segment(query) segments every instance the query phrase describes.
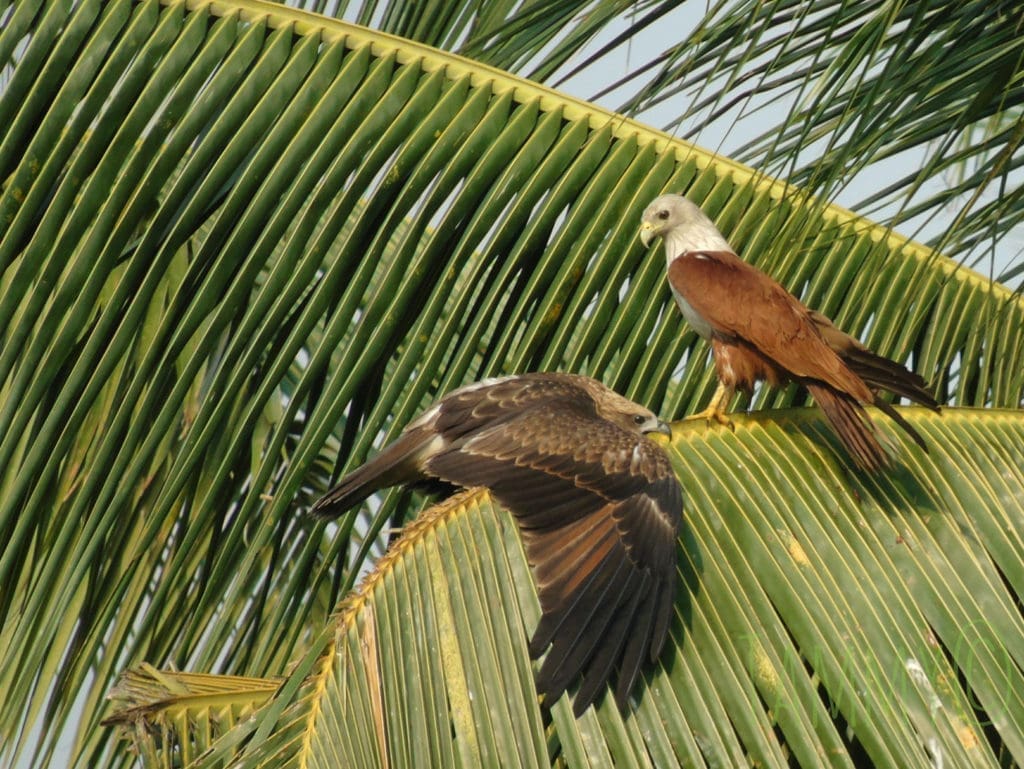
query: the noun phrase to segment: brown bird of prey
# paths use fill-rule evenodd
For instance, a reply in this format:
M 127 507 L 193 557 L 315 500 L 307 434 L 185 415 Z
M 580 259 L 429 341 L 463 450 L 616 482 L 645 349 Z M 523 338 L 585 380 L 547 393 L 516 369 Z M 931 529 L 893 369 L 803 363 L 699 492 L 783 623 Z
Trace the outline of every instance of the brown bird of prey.
M 898 423 L 921 447 L 927 449 L 921 436 L 878 392 L 886 390 L 937 411 L 938 404 L 921 377 L 897 363 L 871 352 L 863 344 L 836 328 L 827 317 L 807 308 L 776 281 L 739 258 L 716 227 L 697 205 L 680 195 L 668 194 L 656 198 L 643 213 L 640 237 L 646 247 L 658 235 L 664 240 L 669 284 L 680 310 L 699 335 L 711 343 L 719 386 L 708 408 L 697 416 L 730 424 L 724 412 L 737 389 L 750 393 L 756 381 L 765 380 L 774 387 L 793 380 L 807 388 L 858 465 L 869 472 L 889 466 L 891 459 L 879 442 L 874 425 L 864 406 L 872 403 Z
M 682 491 L 664 450 L 646 436 L 653 431 L 671 435 L 668 425 L 646 409 L 588 377 L 559 373 L 533 373 L 481 381 L 450 392 L 407 426 L 399 437 L 370 461 L 353 471 L 313 506 L 312 513 L 323 518 L 340 515 L 383 487 L 434 479 L 465 487 L 484 486 L 516 518 L 539 593 L 542 615 L 528 647 L 534 660 L 551 647 L 537 675 L 537 687 L 550 705 L 581 672 L 583 680 L 573 704 L 577 717 L 597 698 L 617 666 L 616 701 L 623 710 L 645 657 L 655 659 L 664 644 L 671 620 L 676 581 L 676 542 L 682 519 Z

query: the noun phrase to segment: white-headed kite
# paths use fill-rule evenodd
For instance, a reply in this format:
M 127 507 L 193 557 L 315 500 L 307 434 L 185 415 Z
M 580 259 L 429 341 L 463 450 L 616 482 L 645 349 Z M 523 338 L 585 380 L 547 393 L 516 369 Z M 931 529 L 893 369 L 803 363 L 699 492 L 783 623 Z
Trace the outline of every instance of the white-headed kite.
M 924 449 L 924 440 L 879 393 L 883 389 L 937 411 L 939 406 L 922 378 L 898 363 L 871 352 L 863 344 L 836 328 L 828 318 L 807 308 L 772 278 L 740 259 L 709 218 L 696 205 L 681 195 L 665 194 L 654 200 L 643 213 L 640 236 L 645 246 L 660 235 L 665 247 L 670 288 L 683 314 L 699 335 L 710 341 L 720 384 L 708 408 L 698 416 L 728 424 L 724 411 L 737 389 L 750 393 L 756 381 L 765 380 L 773 387 L 793 380 L 808 389 L 859 466 L 872 472 L 882 469 L 891 462 L 863 405 L 873 404 L 892 418 Z

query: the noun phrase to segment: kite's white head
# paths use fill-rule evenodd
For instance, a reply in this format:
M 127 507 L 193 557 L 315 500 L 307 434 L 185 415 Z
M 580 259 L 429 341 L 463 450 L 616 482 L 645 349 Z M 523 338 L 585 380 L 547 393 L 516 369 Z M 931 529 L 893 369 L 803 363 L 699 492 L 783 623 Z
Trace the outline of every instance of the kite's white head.
M 648 205 L 643 214 L 640 235 L 641 240 L 646 247 L 656 237 L 661 237 L 665 244 L 666 256 L 670 260 L 686 252 L 701 251 L 734 251 L 707 215 L 695 204 L 681 195 L 665 194 L 657 198 Z

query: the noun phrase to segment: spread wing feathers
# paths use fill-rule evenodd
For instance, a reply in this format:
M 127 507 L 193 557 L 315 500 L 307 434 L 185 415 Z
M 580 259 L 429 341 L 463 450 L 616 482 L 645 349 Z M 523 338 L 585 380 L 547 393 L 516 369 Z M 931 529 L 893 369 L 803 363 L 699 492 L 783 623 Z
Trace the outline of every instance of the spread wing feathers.
M 597 698 L 618 662 L 617 701 L 623 706 L 645 657 L 655 658 L 666 639 L 674 600 L 676 539 L 681 522 L 682 493 L 666 456 L 656 444 L 567 403 L 543 402 L 438 453 L 426 462 L 427 473 L 462 486 L 487 486 L 498 501 L 513 513 L 521 531 L 540 597 L 542 617 L 530 643 L 530 655 L 537 658 L 552 645 L 537 677 L 538 688 L 553 702 L 581 672 L 585 681 L 573 705 L 578 715 Z
M 726 250 L 709 252 L 689 252 L 674 259 L 669 266 L 668 279 L 673 288 L 712 328 L 714 332 L 726 338 L 740 338 L 796 377 L 823 381 L 863 402 L 874 400 L 866 384 L 855 375 L 823 339 L 805 307 L 776 281 Z
M 672 615 L 676 577 L 676 545 L 682 510 L 681 490 L 666 455 L 656 444 L 599 416 L 593 390 L 599 384 L 571 375 L 525 375 L 486 381 L 456 390 L 427 410 L 373 460 L 349 474 L 311 510 L 319 516 L 338 515 L 386 486 L 432 478 L 463 486 L 485 486 L 516 517 L 539 591 L 543 614 L 529 646 L 534 659 L 550 648 L 538 674 L 538 688 L 553 702 L 579 674 L 585 677 L 573 707 L 578 716 L 599 696 L 617 666 L 616 700 L 624 706 L 646 656 L 655 659 L 667 637 Z
M 861 467 L 872 472 L 880 470 L 888 466 L 892 460 L 877 440 L 874 426 L 866 412 L 858 401 L 847 394 L 817 383 L 807 382 L 807 388 L 834 428 L 847 449 Z M 897 419 L 900 424 L 906 428 L 905 420 Z M 917 434 L 911 429 L 912 436 Z
M 532 404 L 554 400 L 579 401 L 581 391 L 573 375 L 527 375 L 485 380 L 454 390 L 408 425 L 398 439 L 384 448 L 381 453 L 340 480 L 338 484 L 312 506 L 310 512 L 313 516 L 324 518 L 334 517 L 358 505 L 376 491 L 390 486 L 416 482 L 424 478 L 424 464 L 430 456 L 486 427 L 493 426 L 514 417 Z M 576 408 L 594 415 L 593 401 L 576 402 Z

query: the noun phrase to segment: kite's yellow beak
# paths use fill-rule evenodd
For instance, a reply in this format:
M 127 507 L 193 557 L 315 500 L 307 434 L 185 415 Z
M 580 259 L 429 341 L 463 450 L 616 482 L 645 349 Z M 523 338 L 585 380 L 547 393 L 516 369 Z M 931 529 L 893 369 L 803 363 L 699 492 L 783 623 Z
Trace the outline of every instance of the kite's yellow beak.
M 650 222 L 646 220 L 642 222 L 640 229 L 640 239 L 644 247 L 649 247 L 650 243 L 657 235 L 655 226 Z

